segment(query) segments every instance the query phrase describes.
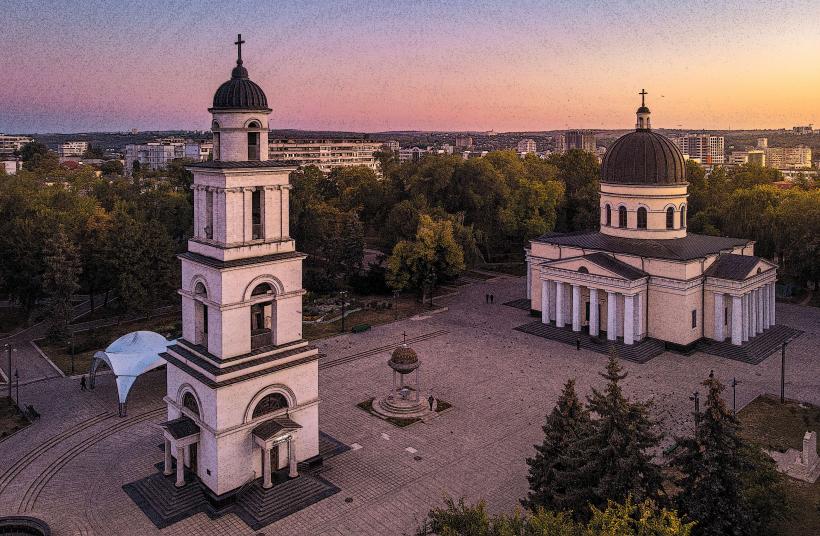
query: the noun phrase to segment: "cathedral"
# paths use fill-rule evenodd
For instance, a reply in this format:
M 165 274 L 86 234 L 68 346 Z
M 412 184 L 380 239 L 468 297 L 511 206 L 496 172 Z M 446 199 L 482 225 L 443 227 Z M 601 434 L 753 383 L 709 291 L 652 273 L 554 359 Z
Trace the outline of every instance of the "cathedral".
M 595 232 L 549 233 L 531 241 L 527 250 L 527 295 L 532 313 L 541 315 L 541 323 L 632 346 L 647 338 L 663 342 L 666 348 L 687 351 L 706 339 L 741 346 L 775 325 L 775 297 L 776 265 L 754 255 L 754 241 L 687 233 L 687 187 L 684 156 L 676 145 L 652 129 L 643 91 L 635 130 L 617 139 L 607 152 L 602 163 L 600 186 L 600 228 Z
M 194 226 L 187 252 L 180 255 L 183 336 L 161 356 L 167 361 L 167 422 L 163 423 L 166 475 L 175 475 L 177 487 L 185 486 L 186 471 L 198 477 L 212 505 L 229 504 L 235 492 L 250 482 L 259 481 L 263 489 L 272 488 L 272 474 L 283 473 L 292 479 L 298 475 L 298 464 L 319 458 L 318 402 L 318 350 L 302 338 L 302 262 L 305 256 L 297 251 L 289 232 L 289 174 L 298 167 L 292 163 L 268 160 L 268 117 L 271 112 L 264 91 L 250 79 L 242 60 L 240 35 L 237 62 L 230 79 L 217 88 L 211 108 L 214 145 L 213 160 L 192 165 L 194 199 Z

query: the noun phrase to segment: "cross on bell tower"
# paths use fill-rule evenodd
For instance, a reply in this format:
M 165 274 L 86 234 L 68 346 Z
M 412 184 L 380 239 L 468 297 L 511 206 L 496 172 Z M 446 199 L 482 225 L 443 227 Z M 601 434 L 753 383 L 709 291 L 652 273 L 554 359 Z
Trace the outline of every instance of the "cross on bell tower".
M 637 111 L 637 115 L 636 130 L 651 130 L 650 117 L 650 112 L 649 108 L 645 105 L 645 97 L 648 93 L 643 88 L 639 94 L 641 97 L 641 106 Z
M 242 59 L 241 52 L 242 44 L 246 43 L 242 39 L 241 34 L 241 32 L 238 36 L 237 41 L 233 44 L 237 45 L 237 49 L 238 55 L 237 63 L 238 65 L 242 65 Z
M 640 94 L 642 98 L 642 102 L 641 106 L 644 107 L 645 105 L 645 95 L 649 94 L 644 90 L 646 89 L 642 89 L 642 91 L 638 93 Z M 241 34 L 240 37 L 241 39 Z

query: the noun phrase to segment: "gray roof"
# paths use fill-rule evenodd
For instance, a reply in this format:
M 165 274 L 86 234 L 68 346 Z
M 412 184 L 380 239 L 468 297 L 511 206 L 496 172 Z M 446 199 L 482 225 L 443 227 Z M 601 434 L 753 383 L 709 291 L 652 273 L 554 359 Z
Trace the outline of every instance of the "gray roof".
M 597 232 L 582 232 L 578 233 L 548 233 L 532 241 L 614 253 L 626 254 L 644 257 L 673 260 L 692 260 L 730 250 L 735 247 L 748 245 L 750 241 L 745 239 L 689 234 L 683 238 L 669 239 L 641 239 L 617 237 Z
M 231 79 L 223 83 L 217 90 L 214 96 L 212 110 L 254 110 L 270 112 L 265 94 L 257 84 L 249 79 L 248 71 L 242 64 L 242 60 L 238 58 L 237 65 L 233 68 Z
M 582 258 L 590 261 L 599 266 L 629 280 L 637 280 L 648 276 L 649 274 L 624 262 L 614 258 L 613 256 L 601 252 L 589 253 Z
M 215 160 L 211 161 L 207 161 L 194 163 L 187 166 L 189 168 L 224 169 L 247 168 L 267 168 L 290 167 L 298 167 L 301 162 L 290 160 L 268 160 L 228 161 Z
M 605 154 L 601 169 L 601 181 L 605 183 L 626 184 L 659 185 L 684 184 L 686 180 L 685 173 L 685 162 L 682 152 L 673 142 L 664 136 L 647 129 L 641 129 L 624 135 L 615 141 Z
M 277 435 L 282 431 L 289 431 L 303 428 L 299 424 L 287 417 L 278 417 L 264 422 L 253 429 L 252 434 L 262 440 L 267 440 Z
M 179 258 L 183 258 L 197 263 L 203 265 L 213 267 L 219 269 L 247 266 L 255 264 L 293 259 L 296 258 L 304 258 L 306 255 L 297 251 L 293 251 L 256 257 L 250 257 L 225 261 L 192 252 L 185 252 L 178 255 Z
M 736 281 L 744 281 L 761 259 L 755 256 L 747 256 L 735 254 L 723 254 L 717 258 L 713 264 L 704 272 L 705 276 Z
M 186 416 L 183 416 L 176 419 L 164 422 L 159 425 L 168 430 L 174 439 L 182 439 L 201 432 L 199 426 L 194 423 L 193 420 Z

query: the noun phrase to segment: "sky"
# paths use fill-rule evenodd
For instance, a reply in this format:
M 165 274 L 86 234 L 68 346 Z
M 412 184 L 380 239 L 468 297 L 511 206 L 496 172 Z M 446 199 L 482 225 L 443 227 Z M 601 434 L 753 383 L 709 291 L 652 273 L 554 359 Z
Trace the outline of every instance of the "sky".
M 646 88 L 654 128 L 717 129 L 778 128 L 820 122 L 820 0 L 735 1 L 523 0 L 312 1 L 68 0 L 33 1 L 7 0 L 0 11 L 0 133 L 27 133 L 191 129 L 209 129 L 208 109 L 217 86 L 229 78 L 236 56 L 236 33 L 243 35 L 243 59 L 251 77 L 267 93 L 273 128 L 371 132 L 393 130 L 532 131 L 571 128 L 612 129 L 633 127 L 641 88 Z

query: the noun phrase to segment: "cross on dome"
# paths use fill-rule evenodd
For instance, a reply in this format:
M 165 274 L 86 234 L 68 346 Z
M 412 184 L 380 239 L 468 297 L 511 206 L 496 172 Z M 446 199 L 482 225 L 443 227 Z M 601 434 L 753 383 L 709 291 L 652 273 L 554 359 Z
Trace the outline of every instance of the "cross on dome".
M 237 41 L 233 43 L 237 46 L 237 50 L 238 54 L 237 65 L 242 65 L 241 47 L 245 42 L 246 41 L 242 40 L 241 34 L 241 32 L 238 36 Z
M 638 93 L 641 95 L 642 101 L 642 106 L 645 106 L 645 95 L 649 94 L 644 90 L 646 89 L 642 89 L 642 91 Z

